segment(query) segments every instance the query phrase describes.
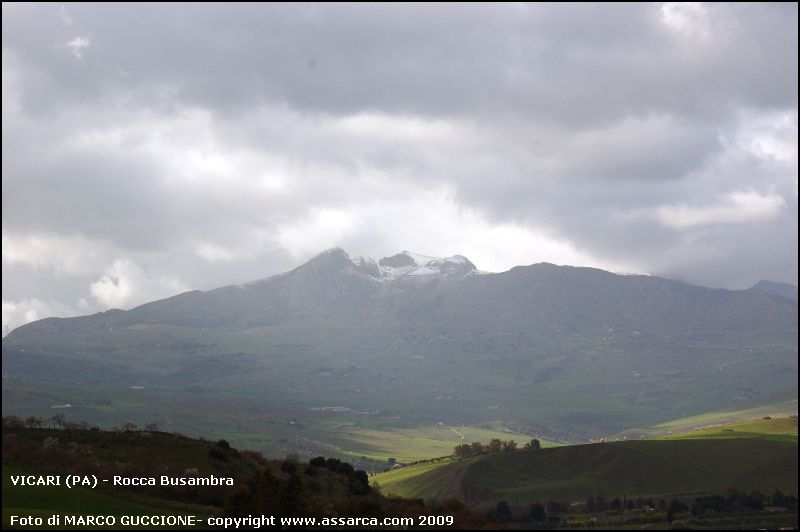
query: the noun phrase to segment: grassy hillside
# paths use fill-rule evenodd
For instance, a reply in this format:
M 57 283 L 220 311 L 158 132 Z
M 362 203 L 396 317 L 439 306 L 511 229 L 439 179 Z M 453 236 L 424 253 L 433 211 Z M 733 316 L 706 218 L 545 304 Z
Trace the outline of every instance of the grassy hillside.
M 269 460 L 257 452 L 236 450 L 223 441 L 211 442 L 163 432 L 130 430 L 110 432 L 93 429 L 53 429 L 25 427 L 19 419 L 3 418 L 3 530 L 10 528 L 10 515 L 46 518 L 52 515 L 161 515 L 193 515 L 203 519 L 209 517 L 244 517 L 250 515 L 313 517 L 336 515 L 354 517 L 376 516 L 411 517 L 422 515 L 457 516 L 454 528 L 479 529 L 487 524 L 486 516 L 474 514 L 463 505 L 454 501 L 446 505 L 426 505 L 417 500 L 389 499 L 372 489 L 366 472 L 338 459 L 318 457 L 306 463 L 293 458 Z M 101 481 L 116 475 L 127 477 L 228 477 L 233 479 L 233 486 L 162 486 L 158 481 L 152 486 L 115 486 Z M 13 485 L 11 474 L 37 475 L 97 475 L 99 484 L 94 488 L 58 486 Z
M 55 513 L 66 515 L 84 515 L 88 512 L 97 515 L 205 515 L 211 509 L 218 507 L 232 494 L 234 488 L 218 486 L 193 491 L 178 487 L 130 488 L 113 488 L 102 486 L 98 489 L 60 486 L 11 486 L 10 475 L 22 474 L 39 475 L 75 473 L 96 475 L 100 478 L 109 478 L 113 475 L 132 476 L 183 475 L 186 470 L 197 470 L 198 474 L 242 479 L 252 475 L 260 466 L 256 459 L 215 443 L 162 432 L 78 430 L 15 428 L 3 426 L 3 529 L 9 526 L 9 515 L 49 516 Z
M 471 504 L 484 504 L 503 499 L 515 504 L 526 504 L 533 500 L 554 499 L 568 501 L 584 500 L 587 496 L 601 494 L 607 497 L 661 497 L 684 496 L 738 489 L 755 489 L 770 492 L 778 488 L 786 492 L 797 493 L 797 424 L 795 420 L 774 420 L 771 434 L 758 422 L 741 426 L 737 432 L 712 432 L 705 438 L 694 435 L 661 440 L 629 441 L 558 447 L 533 451 L 487 455 L 462 460 L 414 466 L 377 475 L 375 479 L 385 492 L 409 497 L 438 498 L 454 497 Z
M 779 441 L 797 442 L 798 436 L 798 421 L 796 417 L 768 418 L 751 420 L 742 422 L 726 424 L 713 424 L 697 427 L 690 431 L 684 432 L 662 437 L 666 439 L 715 438 L 758 438 Z
M 64 486 L 27 486 L 23 488 L 11 486 L 11 475 L 46 475 L 48 471 L 10 463 L 3 463 L 3 504 L 2 521 L 4 529 L 9 528 L 9 515 L 20 515 L 46 518 L 56 513 L 63 515 L 85 515 L 88 510 L 91 514 L 119 516 L 128 515 L 203 515 L 208 507 L 135 495 L 130 493 L 107 493 L 81 487 L 68 488 Z
M 737 410 L 730 410 L 712 411 L 697 415 L 684 417 L 661 423 L 647 429 L 640 430 L 641 432 L 654 435 L 666 435 L 669 431 L 678 432 L 684 432 L 688 430 L 700 429 L 709 425 L 752 421 L 767 416 L 775 418 L 787 418 L 798 413 L 798 401 L 796 397 L 785 401 L 773 402 Z

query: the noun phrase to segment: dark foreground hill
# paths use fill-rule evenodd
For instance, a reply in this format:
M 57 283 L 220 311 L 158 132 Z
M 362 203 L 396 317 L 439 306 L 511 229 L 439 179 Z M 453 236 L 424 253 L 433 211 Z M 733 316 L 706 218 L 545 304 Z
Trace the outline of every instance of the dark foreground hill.
M 270 461 L 258 453 L 233 449 L 224 441 L 208 441 L 152 430 L 101 431 L 63 423 L 62 428 L 29 428 L 21 419 L 3 418 L 3 529 L 8 529 L 10 516 L 113 516 L 195 516 L 203 521 L 196 529 L 212 528 L 209 519 L 267 515 L 338 519 L 366 518 L 378 520 L 379 525 L 354 528 L 385 529 L 384 518 L 411 518 L 414 522 L 394 528 L 481 529 L 563 527 L 627 524 L 683 525 L 704 528 L 727 527 L 750 528 L 797 526 L 797 420 L 776 420 L 768 425 L 750 423 L 730 429 L 678 436 L 673 440 L 606 443 L 484 455 L 458 461 L 425 463 L 370 477 L 342 460 L 318 457 L 307 462 L 291 458 Z M 97 475 L 100 479 L 160 477 L 187 479 L 209 477 L 232 478 L 234 486 L 112 486 L 101 481 L 97 488 L 12 484 L 12 475 L 67 475 Z M 419 526 L 424 515 L 432 526 Z M 401 493 L 412 498 L 398 498 L 391 493 Z M 294 528 L 332 528 L 322 525 Z
M 758 491 L 767 495 L 776 491 L 798 495 L 797 419 L 783 419 L 729 426 L 720 429 L 695 432 L 661 440 L 620 441 L 481 455 L 469 458 L 409 466 L 378 475 L 376 479 L 385 493 L 429 499 L 455 498 L 475 507 L 491 507 L 500 500 L 508 501 L 513 506 L 522 507 L 534 501 L 584 501 L 591 496 L 602 495 L 606 500 L 646 498 L 657 500 L 675 498 L 690 501 L 699 496 L 727 493 L 731 490 Z
M 122 517 L 194 516 L 202 521 L 194 529 L 217 529 L 207 519 L 255 516 L 330 518 L 369 518 L 381 521 L 385 518 L 412 518 L 418 526 L 420 516 L 450 516 L 453 524 L 447 528 L 470 529 L 493 525 L 484 515 L 475 514 L 456 501 L 428 504 L 421 501 L 384 497 L 370 486 L 367 474 L 340 460 L 320 458 L 305 463 L 294 458 L 270 461 L 257 452 L 235 450 L 224 441 L 211 442 L 158 431 L 81 429 L 70 427 L 61 429 L 27 428 L 19 419 L 3 418 L 3 530 L 10 529 L 10 515 L 48 518 L 54 514 L 65 516 L 112 516 L 118 526 L 93 526 L 76 528 L 119 528 L 174 529 L 170 526 L 120 527 Z M 161 486 L 161 476 L 185 480 L 210 477 L 231 478 L 234 485 L 197 485 Z M 12 484 L 12 478 L 20 475 L 36 479 L 46 475 L 56 475 L 62 478 L 60 486 Z M 64 475 L 96 475 L 99 480 L 97 488 L 82 486 L 66 488 Z M 116 475 L 125 479 L 154 477 L 156 486 L 114 486 L 110 483 Z M 281 526 L 279 522 L 274 528 L 331 528 L 323 526 Z M 41 529 L 51 528 L 34 526 L 26 528 Z
M 485 275 L 463 256 L 438 259 L 403 253 L 377 261 L 353 258 L 334 248 L 292 271 L 245 285 L 190 292 L 125 311 L 115 310 L 79 318 L 42 320 L 19 328 L 3 340 L 4 413 L 20 414 L 66 402 L 84 420 L 118 423 L 127 418 L 146 424 L 144 401 L 120 397 L 124 390 L 141 390 L 165 427 L 177 419 L 192 420 L 193 427 L 244 426 L 261 411 L 281 411 L 293 419 L 331 407 L 378 420 L 394 419 L 407 426 L 443 422 L 453 425 L 502 420 L 521 431 L 572 441 L 721 409 L 733 410 L 797 397 L 797 302 L 755 290 L 714 290 L 651 276 L 613 274 L 602 270 L 538 264 Z

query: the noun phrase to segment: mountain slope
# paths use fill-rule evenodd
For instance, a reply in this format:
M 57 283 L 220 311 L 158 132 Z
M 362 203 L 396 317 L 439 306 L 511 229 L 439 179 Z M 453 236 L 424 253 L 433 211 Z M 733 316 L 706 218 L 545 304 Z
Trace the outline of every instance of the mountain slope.
M 342 249 L 332 249 L 289 272 L 244 285 L 190 292 L 125 311 L 111 311 L 81 318 L 41 320 L 13 331 L 3 342 L 4 378 L 87 390 L 139 386 L 158 391 L 168 410 L 193 392 L 218 405 L 235 399 L 238 409 L 264 407 L 301 412 L 334 405 L 378 419 L 397 418 L 408 425 L 443 421 L 453 425 L 501 419 L 518 429 L 554 439 L 581 439 L 709 411 L 797 397 L 797 302 L 754 291 L 713 290 L 655 277 L 615 275 L 601 270 L 540 264 L 483 275 L 464 257 L 437 259 L 405 252 L 379 260 L 350 258 Z
M 764 293 L 781 297 L 792 300 L 796 302 L 798 298 L 798 286 L 787 283 L 782 283 L 765 280 L 762 280 L 751 287 L 750 290 L 758 291 Z

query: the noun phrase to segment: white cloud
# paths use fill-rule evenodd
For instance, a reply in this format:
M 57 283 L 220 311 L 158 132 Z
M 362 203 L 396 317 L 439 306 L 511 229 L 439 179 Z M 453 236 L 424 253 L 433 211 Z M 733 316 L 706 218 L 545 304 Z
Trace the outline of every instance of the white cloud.
M 298 260 L 304 260 L 324 249 L 336 246 L 342 247 L 352 254 L 380 257 L 406 250 L 434 256 L 462 254 L 472 260 L 478 268 L 487 271 L 505 271 L 514 266 L 539 262 L 601 267 L 615 271 L 635 271 L 634 265 L 603 260 L 579 250 L 567 241 L 542 230 L 511 223 L 497 223 L 487 219 L 476 211 L 459 205 L 446 187 L 426 191 L 394 185 L 379 198 L 367 191 L 373 201 L 356 201 L 347 208 L 315 210 L 300 223 L 295 223 L 279 228 L 279 244 Z
M 199 242 L 195 247 L 195 251 L 198 256 L 209 262 L 230 262 L 241 258 L 234 250 L 211 242 L 207 242 Z
M 150 274 L 133 261 L 129 260 L 117 260 L 98 280 L 90 285 L 91 296 L 97 301 L 106 307 L 119 308 L 127 308 L 153 300 L 175 295 L 189 289 L 178 279 L 170 276 L 158 276 Z
M 707 11 L 702 2 L 665 2 L 660 9 L 663 22 L 672 30 L 681 34 L 706 36 L 708 34 L 709 24 Z
M 363 112 L 343 117 L 342 119 L 328 121 L 326 125 L 335 133 L 347 134 L 360 139 L 377 139 L 395 141 L 429 142 L 446 140 L 458 134 L 459 130 L 459 124 L 452 121 L 440 119 L 432 120 L 419 117 L 400 115 L 396 116 L 386 113 L 380 113 L 374 112 Z
M 788 184 L 792 189 L 795 199 L 798 195 L 798 114 L 797 109 L 792 109 L 759 114 L 746 113 L 741 120 L 741 124 L 733 139 L 733 149 L 754 157 L 759 161 L 765 173 L 774 176 L 777 186 Z
M 73 24 L 73 20 L 69 14 L 67 10 L 66 6 L 62 5 L 59 8 L 58 16 L 66 26 L 70 26 Z
M 92 274 L 103 270 L 110 262 L 109 258 L 113 252 L 109 244 L 79 236 L 65 236 L 46 233 L 28 234 L 18 234 L 4 230 L 2 234 L 2 262 L 10 264 L 22 264 L 38 269 L 48 270 L 58 275 L 71 275 Z
M 747 129 L 742 132 L 740 141 L 753 154 L 763 159 L 782 163 L 796 167 L 798 162 L 798 114 L 796 109 L 793 110 L 773 113 L 764 116 L 760 116 L 753 120 Z
M 282 226 L 277 229 L 277 242 L 294 257 L 306 257 L 327 248 L 333 247 L 352 236 L 356 230 L 358 218 L 354 213 L 338 209 L 321 208 L 315 209 L 303 220 Z
M 45 301 L 34 298 L 26 298 L 18 300 L 9 300 L 4 298 L 2 301 L 2 317 L 3 337 L 15 328 L 39 319 L 52 316 L 69 317 L 85 313 L 76 308 L 71 307 L 55 301 Z
M 83 57 L 84 50 L 89 48 L 92 43 L 90 37 L 86 36 L 78 36 L 67 42 L 64 46 L 78 59 L 82 59 Z
M 656 211 L 655 216 L 663 225 L 675 229 L 685 229 L 697 226 L 719 224 L 738 224 L 771 219 L 779 214 L 786 204 L 782 196 L 772 193 L 763 195 L 751 190 L 733 192 L 716 204 L 698 207 L 685 205 L 678 205 L 662 206 Z

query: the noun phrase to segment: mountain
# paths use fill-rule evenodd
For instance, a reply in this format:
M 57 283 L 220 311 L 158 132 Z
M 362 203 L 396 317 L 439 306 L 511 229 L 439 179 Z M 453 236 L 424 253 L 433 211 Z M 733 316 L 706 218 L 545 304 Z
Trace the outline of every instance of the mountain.
M 751 287 L 750 290 L 758 291 L 764 293 L 781 297 L 795 301 L 798 299 L 798 289 L 796 285 L 765 280 L 762 280 Z
M 572 440 L 721 409 L 735 409 L 797 397 L 797 302 L 752 290 L 715 290 L 651 276 L 613 274 L 598 269 L 536 264 L 493 274 L 481 273 L 466 257 L 432 258 L 405 252 L 377 260 L 353 258 L 337 247 L 290 271 L 247 284 L 186 293 L 125 311 L 113 310 L 85 317 L 41 320 L 16 329 L 3 342 L 4 412 L 63 401 L 91 420 L 118 422 L 118 417 L 134 415 L 178 419 L 191 428 L 205 424 L 248 425 L 243 419 L 280 419 L 321 416 L 331 408 L 357 416 L 358 423 L 390 423 L 413 426 L 445 421 L 450 425 L 487 423 L 497 419 L 519 431 Z M 129 397 L 129 388 L 146 389 L 147 401 Z

